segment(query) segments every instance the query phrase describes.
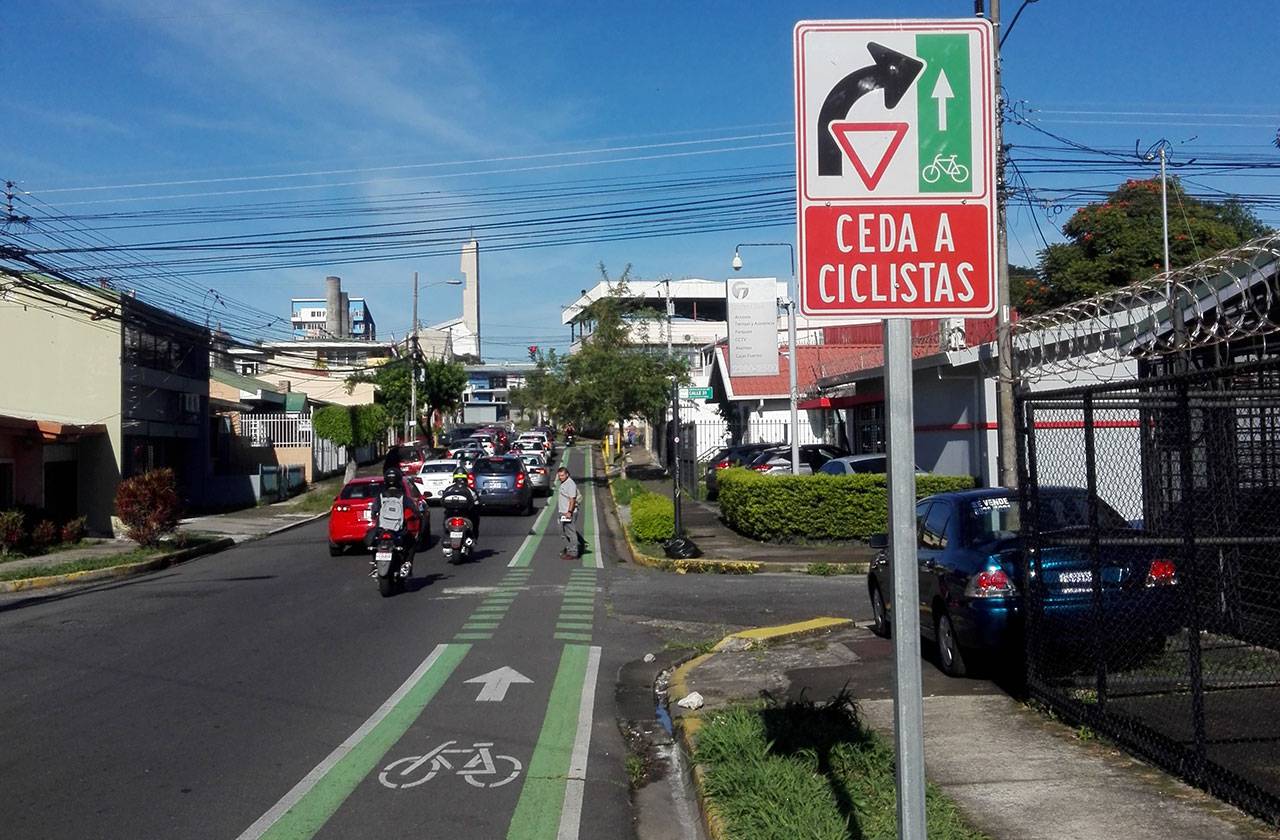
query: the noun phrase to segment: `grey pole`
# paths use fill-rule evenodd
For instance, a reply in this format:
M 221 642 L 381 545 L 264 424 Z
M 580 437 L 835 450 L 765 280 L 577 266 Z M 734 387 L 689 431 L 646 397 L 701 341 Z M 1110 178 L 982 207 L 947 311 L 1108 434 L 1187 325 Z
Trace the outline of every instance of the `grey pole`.
M 1167 277 L 1170 271 L 1170 255 L 1168 229 L 1167 189 L 1166 166 L 1166 148 L 1162 141 L 1159 151 L 1162 206 L 1163 261 L 1164 271 Z
M 911 334 L 909 321 L 898 318 L 884 320 L 885 391 L 888 456 L 888 549 L 892 574 L 892 631 L 895 663 L 894 708 L 898 833 L 900 840 L 922 840 L 926 839 L 922 696 L 919 613 L 915 606 L 919 589 L 916 550 L 914 429 Z
M 1014 424 L 1013 344 L 1011 332 L 1010 289 L 1004 171 L 1003 126 L 999 45 L 1000 41 L 1000 0 L 991 0 L 990 19 L 993 25 L 994 82 L 996 94 L 995 134 L 996 150 L 997 254 L 996 258 L 997 282 L 997 423 L 1000 484 L 1011 489 L 1017 488 L 1016 451 L 1016 438 Z
M 413 278 L 412 331 L 409 349 L 411 364 L 411 425 L 409 430 L 410 442 L 416 441 L 418 420 L 416 376 L 417 367 L 418 331 L 418 297 L 419 293 L 418 272 L 414 271 Z
M 795 280 L 793 267 L 792 273 L 791 296 L 787 303 L 789 342 L 789 384 L 791 435 L 791 470 L 793 475 L 798 475 L 800 468 L 798 434 L 798 393 L 797 362 L 796 299 L 794 295 Z

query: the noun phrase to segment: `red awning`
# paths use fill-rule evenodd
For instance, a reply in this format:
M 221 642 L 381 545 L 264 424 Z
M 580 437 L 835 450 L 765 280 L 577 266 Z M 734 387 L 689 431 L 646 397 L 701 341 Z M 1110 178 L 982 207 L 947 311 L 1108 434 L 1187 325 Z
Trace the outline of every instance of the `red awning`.
M 797 406 L 800 409 L 838 409 L 873 403 L 883 402 L 885 398 L 883 393 L 869 393 L 863 394 L 833 397 L 816 397 L 799 402 Z

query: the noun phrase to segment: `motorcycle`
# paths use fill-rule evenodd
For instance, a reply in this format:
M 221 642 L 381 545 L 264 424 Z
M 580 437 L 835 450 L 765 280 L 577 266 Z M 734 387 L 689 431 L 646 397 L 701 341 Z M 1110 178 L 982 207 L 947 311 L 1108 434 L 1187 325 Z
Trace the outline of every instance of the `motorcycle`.
M 565 440 L 565 444 L 566 448 L 574 445 L 575 439 L 575 434 L 571 432 L 566 433 Z
M 380 594 L 385 598 L 405 589 L 405 585 L 412 572 L 413 550 L 397 538 L 396 532 L 379 528 L 372 540 L 373 557 L 370 562 L 371 567 L 370 576 L 377 580 Z
M 444 512 L 443 537 L 441 541 L 443 554 L 446 560 L 451 563 L 467 562 L 471 557 L 475 542 L 473 521 L 459 507 L 450 504 L 452 497 L 447 495 L 442 497 Z

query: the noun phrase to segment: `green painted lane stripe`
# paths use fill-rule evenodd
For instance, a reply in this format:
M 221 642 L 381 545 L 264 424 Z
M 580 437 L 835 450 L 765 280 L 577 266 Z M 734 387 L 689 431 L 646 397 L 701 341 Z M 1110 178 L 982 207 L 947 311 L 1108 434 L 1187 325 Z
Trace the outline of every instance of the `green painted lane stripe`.
M 540 733 L 526 772 L 525 781 L 507 832 L 507 840 L 556 840 L 561 820 L 561 811 L 564 804 L 566 785 L 572 757 L 583 687 L 587 675 L 588 647 L 579 645 L 566 645 L 563 651 Z
M 557 622 L 556 627 L 556 631 L 589 631 L 593 630 L 593 623 L 569 622 Z
M 570 595 L 563 598 L 563 603 L 568 604 L 594 604 L 595 600 L 594 596 L 578 596 Z
M 470 621 L 463 625 L 463 631 L 485 631 L 496 630 L 499 626 L 498 622 Z
M 241 834 L 238 840 L 257 840 L 261 838 L 299 840 L 313 837 L 369 773 L 376 769 L 386 754 L 411 726 L 470 650 L 470 645 L 445 644 L 437 646 L 409 678 L 370 718 L 258 820 Z
M 455 634 L 455 639 L 470 640 L 490 640 L 494 637 L 492 633 L 474 632 L 462 632 Z
M 591 641 L 593 637 L 590 633 L 585 633 L 569 632 L 556 632 L 554 638 L 561 641 L 580 642 L 587 642 Z
M 536 519 L 528 535 L 509 564 L 510 567 L 528 567 L 545 532 L 547 524 L 550 520 L 550 513 L 553 505 L 547 504 Z

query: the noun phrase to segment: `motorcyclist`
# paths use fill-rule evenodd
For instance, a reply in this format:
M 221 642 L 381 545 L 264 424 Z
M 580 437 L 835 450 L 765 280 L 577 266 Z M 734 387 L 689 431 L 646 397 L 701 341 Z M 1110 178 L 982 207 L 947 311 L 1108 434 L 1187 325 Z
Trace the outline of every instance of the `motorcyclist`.
M 398 464 L 390 463 L 384 466 L 382 491 L 373 497 L 370 508 L 372 525 L 366 537 L 366 545 L 371 545 L 380 530 L 393 531 L 397 545 L 410 549 L 413 547 L 413 537 L 408 528 L 408 520 L 411 512 L 416 510 L 414 502 L 405 490 L 403 476 Z
M 572 422 L 567 422 L 564 429 L 566 445 L 573 445 L 576 436 L 575 432 L 575 428 Z
M 477 496 L 468 483 L 468 474 L 465 468 L 459 464 L 453 475 L 453 483 L 440 494 L 441 504 L 446 511 L 446 516 L 452 512 L 465 517 L 471 521 L 473 537 L 478 539 L 480 530 L 480 516 Z

